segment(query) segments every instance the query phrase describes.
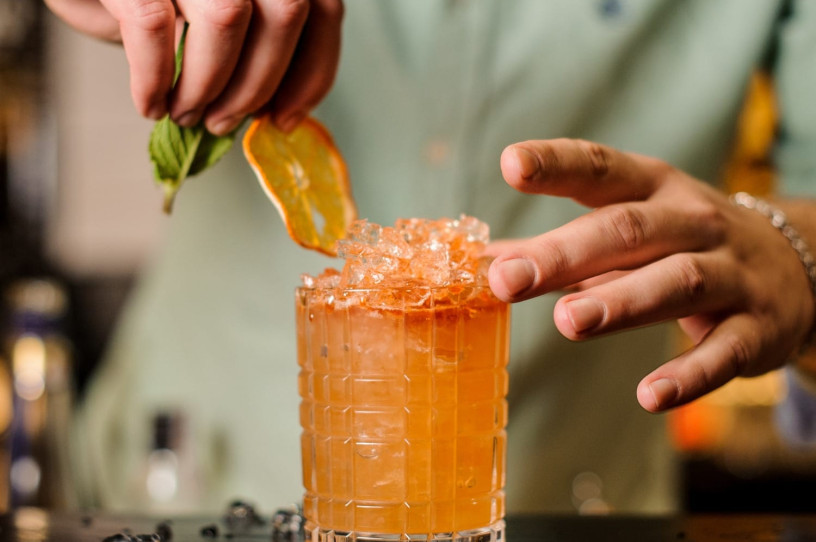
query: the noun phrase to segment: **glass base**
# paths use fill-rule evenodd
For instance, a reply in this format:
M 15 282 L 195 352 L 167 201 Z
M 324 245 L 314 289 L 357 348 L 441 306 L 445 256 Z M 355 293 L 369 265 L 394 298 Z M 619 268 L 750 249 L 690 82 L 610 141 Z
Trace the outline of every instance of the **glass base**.
M 454 532 L 415 534 L 385 534 L 350 531 L 339 531 L 321 528 L 310 521 L 306 521 L 304 536 L 305 542 L 503 542 L 505 537 L 505 522 L 501 520 L 487 527 Z

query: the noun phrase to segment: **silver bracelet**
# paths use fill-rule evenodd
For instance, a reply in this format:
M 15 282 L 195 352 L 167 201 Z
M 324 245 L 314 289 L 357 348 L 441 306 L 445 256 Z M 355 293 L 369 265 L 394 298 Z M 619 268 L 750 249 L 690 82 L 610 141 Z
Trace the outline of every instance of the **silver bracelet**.
M 764 200 L 753 196 L 745 192 L 737 192 L 730 197 L 731 202 L 735 205 L 754 210 L 768 218 L 773 226 L 787 238 L 791 246 L 796 252 L 804 268 L 809 280 L 812 294 L 816 299 L 816 261 L 807 244 L 796 229 L 792 227 L 783 211 Z

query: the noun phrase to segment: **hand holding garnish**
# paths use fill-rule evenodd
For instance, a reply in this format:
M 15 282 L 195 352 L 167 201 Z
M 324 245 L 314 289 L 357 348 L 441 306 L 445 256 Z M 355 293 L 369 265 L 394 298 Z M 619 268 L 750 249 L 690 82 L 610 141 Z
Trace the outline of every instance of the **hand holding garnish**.
M 243 145 L 245 156 L 255 172 L 264 190 L 278 209 L 290 235 L 300 245 L 332 256 L 336 255 L 335 242 L 343 237 L 348 227 L 357 217 L 356 206 L 352 198 L 346 165 L 328 130 L 312 117 L 304 119 L 289 134 L 278 128 L 271 113 L 265 113 L 254 120 L 244 136 Z M 224 136 L 215 135 L 209 132 L 202 123 L 192 127 L 179 126 L 168 115 L 156 123 L 149 142 L 149 150 L 156 180 L 164 188 L 164 211 L 169 214 L 178 191 L 185 180 L 215 164 L 232 146 L 236 131 Z M 176 53 L 176 79 L 181 73 L 186 34 L 185 28 Z

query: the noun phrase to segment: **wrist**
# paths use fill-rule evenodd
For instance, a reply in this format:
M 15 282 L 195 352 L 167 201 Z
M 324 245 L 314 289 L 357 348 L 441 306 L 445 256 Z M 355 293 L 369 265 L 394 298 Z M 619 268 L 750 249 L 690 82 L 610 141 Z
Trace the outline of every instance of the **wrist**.
M 781 233 L 787 240 L 791 248 L 798 258 L 807 281 L 809 291 L 807 313 L 809 315 L 806 335 L 797 349 L 797 357 L 801 357 L 816 341 L 816 258 L 810 247 L 815 245 L 807 240 L 816 238 L 813 225 L 808 217 L 813 214 L 813 204 L 798 202 L 783 203 L 778 206 L 744 192 L 739 192 L 731 196 L 731 201 L 734 205 L 755 211 L 768 219 L 769 223 Z M 816 370 L 813 370 L 814 378 L 816 378 Z
M 801 237 L 811 249 L 811 254 L 816 257 L 816 222 L 816 200 L 798 198 L 800 199 L 781 200 L 773 202 L 785 212 L 791 223 L 795 225 Z M 807 374 L 811 374 L 816 383 L 816 301 L 811 300 L 811 317 L 809 321 L 809 334 L 799 351 L 798 363 L 800 370 Z

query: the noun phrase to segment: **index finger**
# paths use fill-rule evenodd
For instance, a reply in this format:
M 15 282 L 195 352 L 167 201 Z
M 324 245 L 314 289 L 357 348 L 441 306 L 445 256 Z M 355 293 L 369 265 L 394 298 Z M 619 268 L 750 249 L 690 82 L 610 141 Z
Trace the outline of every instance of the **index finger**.
M 170 109 L 171 116 L 179 125 L 191 127 L 198 123 L 207 105 L 214 100 L 226 85 L 237 63 L 253 10 L 252 2 L 248 0 L 212 0 L 205 3 L 178 0 L 178 6 L 185 19 L 190 24 L 185 41 L 183 69 L 173 90 Z
M 176 11 L 172 0 L 101 0 L 103 4 L 119 23 L 122 40 L 130 68 L 130 82 L 132 98 L 135 106 L 141 115 L 155 119 L 161 118 L 167 111 L 167 97 L 172 86 L 174 73 L 174 46 Z
M 486 250 L 486 254 L 496 256 L 489 269 L 489 283 L 498 297 L 507 301 L 520 301 L 575 284 L 612 271 L 634 269 L 672 254 L 693 251 L 716 245 L 722 240 L 723 232 L 704 211 L 691 208 L 679 212 L 672 203 L 649 201 L 611 205 L 581 216 L 569 223 L 527 240 L 497 243 Z
M 545 194 L 572 198 L 582 204 L 594 207 L 627 201 L 646 200 L 656 189 L 661 169 L 669 169 L 668 165 L 653 158 L 622 152 L 598 143 L 574 139 L 527 140 L 508 146 L 501 154 L 501 169 L 506 182 L 516 189 L 526 193 Z

